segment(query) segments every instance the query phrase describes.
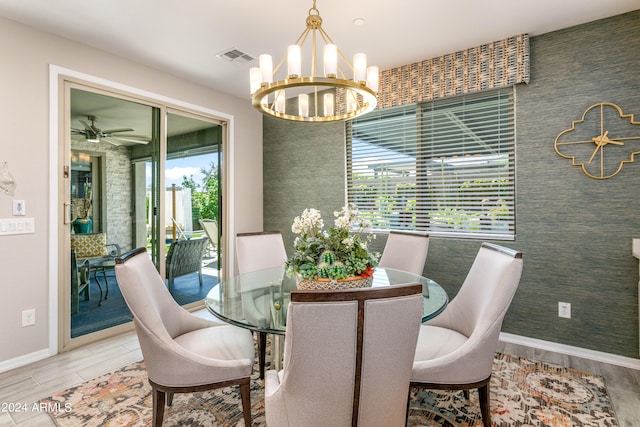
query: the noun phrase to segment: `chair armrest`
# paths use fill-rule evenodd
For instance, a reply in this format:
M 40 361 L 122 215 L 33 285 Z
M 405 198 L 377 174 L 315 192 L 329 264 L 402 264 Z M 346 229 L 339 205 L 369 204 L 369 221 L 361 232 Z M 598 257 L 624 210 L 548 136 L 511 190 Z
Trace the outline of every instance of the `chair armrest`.
M 106 246 L 109 258 L 110 257 L 118 257 L 122 254 L 121 249 L 121 248 L 118 244 L 114 243 L 107 243 Z
M 83 284 L 88 284 L 90 279 L 90 273 L 91 267 L 90 263 L 88 259 L 87 259 L 78 265 L 79 279 L 80 283 L 79 284 L 81 288 Z

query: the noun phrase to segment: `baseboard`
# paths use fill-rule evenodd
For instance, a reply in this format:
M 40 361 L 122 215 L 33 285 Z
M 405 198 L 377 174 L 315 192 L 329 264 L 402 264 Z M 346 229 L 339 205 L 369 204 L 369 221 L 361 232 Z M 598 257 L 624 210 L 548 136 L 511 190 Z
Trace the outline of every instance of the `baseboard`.
M 34 362 L 48 358 L 52 355 L 48 349 L 44 349 L 36 352 L 31 353 L 12 359 L 7 360 L 0 362 L 0 373 L 13 369 L 27 365 Z
M 500 341 L 527 346 L 547 351 L 550 351 L 591 360 L 634 369 L 640 370 L 640 359 L 636 359 L 612 354 L 593 350 L 561 344 L 507 333 L 500 333 Z

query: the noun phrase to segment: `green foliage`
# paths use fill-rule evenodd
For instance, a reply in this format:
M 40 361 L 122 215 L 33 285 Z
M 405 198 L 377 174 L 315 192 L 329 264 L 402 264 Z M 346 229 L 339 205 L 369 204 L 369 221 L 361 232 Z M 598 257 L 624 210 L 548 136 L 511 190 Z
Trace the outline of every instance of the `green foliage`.
M 201 184 L 196 183 L 192 177 L 183 176 L 182 185 L 191 189 L 192 207 L 193 216 L 196 223 L 198 219 L 213 219 L 217 221 L 219 217 L 219 193 L 218 168 L 214 162 L 211 162 L 208 169 L 200 169 L 204 177 Z
M 337 218 L 334 226 L 329 228 L 328 232 L 323 231 L 324 222 L 320 216 L 320 212 L 314 209 L 306 209 L 300 217 L 296 217 L 292 226 L 292 231 L 299 235 L 294 242 L 295 251 L 286 264 L 288 274 L 297 274 L 306 279 L 326 278 L 331 279 L 342 279 L 356 275 L 369 276 L 377 263 L 380 254 L 368 252 L 367 242 L 375 236 L 369 233 L 365 237 L 364 232 L 369 226 L 369 222 L 359 218 L 359 213 L 355 205 L 351 204 L 334 214 Z

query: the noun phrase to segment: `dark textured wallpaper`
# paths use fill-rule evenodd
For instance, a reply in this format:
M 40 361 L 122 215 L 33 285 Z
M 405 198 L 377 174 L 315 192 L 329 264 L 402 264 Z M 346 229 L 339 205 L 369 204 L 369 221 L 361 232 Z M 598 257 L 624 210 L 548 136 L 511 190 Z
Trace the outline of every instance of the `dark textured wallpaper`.
M 495 242 L 524 252 L 524 271 L 520 286 L 503 325 L 503 332 L 639 359 L 638 292 L 638 260 L 631 255 L 632 238 L 640 238 L 640 157 L 612 179 L 598 180 L 589 178 L 554 152 L 553 143 L 556 136 L 591 105 L 600 102 L 613 102 L 640 121 L 640 10 L 630 13 L 531 38 L 531 81 L 516 87 L 516 240 L 507 242 Z M 307 207 L 320 208 L 326 221 L 333 221 L 333 212 L 344 204 L 345 192 L 344 124 L 291 123 L 264 118 L 264 230 L 282 230 L 289 251 L 293 238 L 290 229 L 293 219 Z M 432 238 L 424 274 L 439 282 L 453 298 L 463 281 L 481 243 L 477 240 Z M 572 303 L 572 319 L 564 319 L 557 316 L 559 301 Z M 381 249 L 386 237 L 380 235 L 375 244 Z

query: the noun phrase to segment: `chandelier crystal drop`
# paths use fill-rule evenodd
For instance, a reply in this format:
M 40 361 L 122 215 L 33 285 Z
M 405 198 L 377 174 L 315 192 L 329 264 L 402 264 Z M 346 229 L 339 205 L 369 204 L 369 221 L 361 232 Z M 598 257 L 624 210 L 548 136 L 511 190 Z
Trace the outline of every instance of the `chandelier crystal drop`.
M 351 64 L 322 27 L 322 21 L 315 0 L 306 20 L 306 27 L 294 44 L 289 46 L 286 55 L 274 69 L 271 55 L 264 54 L 259 56 L 259 66 L 250 69 L 250 88 L 252 105 L 265 115 L 287 120 L 306 122 L 325 122 L 347 120 L 371 111 L 376 107 L 379 78 L 378 67 L 368 66 L 365 53 L 356 53 Z M 318 52 L 318 43 L 322 43 L 322 64 L 317 60 Z M 281 77 L 275 77 L 283 65 L 286 60 L 286 73 Z M 308 65 L 311 71 L 307 76 L 303 75 L 303 65 Z M 309 49 L 309 63 L 303 63 L 303 56 Z M 305 42 L 310 39 L 310 43 L 305 47 Z

